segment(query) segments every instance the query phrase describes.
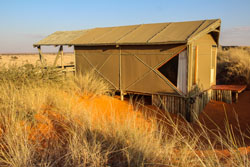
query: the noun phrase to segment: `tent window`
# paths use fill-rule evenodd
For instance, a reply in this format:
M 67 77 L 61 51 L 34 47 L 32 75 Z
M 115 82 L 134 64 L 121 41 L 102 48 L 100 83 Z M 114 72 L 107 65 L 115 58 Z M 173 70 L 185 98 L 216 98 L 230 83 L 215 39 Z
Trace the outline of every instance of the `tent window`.
M 178 67 L 179 55 L 178 55 L 174 57 L 170 60 L 164 64 L 159 68 L 158 69 L 159 72 L 167 78 L 170 82 L 177 87 L 177 81 L 178 71 Z

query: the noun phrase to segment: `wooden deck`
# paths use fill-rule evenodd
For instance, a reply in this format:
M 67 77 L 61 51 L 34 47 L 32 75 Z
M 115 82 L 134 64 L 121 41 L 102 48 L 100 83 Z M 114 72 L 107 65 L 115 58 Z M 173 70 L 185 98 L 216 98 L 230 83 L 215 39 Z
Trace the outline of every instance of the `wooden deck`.
M 238 102 L 238 94 L 242 92 L 246 89 L 247 85 L 214 85 L 213 87 L 212 85 L 212 89 L 215 93 L 214 94 L 214 100 L 223 101 L 228 103 L 232 103 L 233 99 L 235 99 L 235 102 Z
M 215 90 L 230 90 L 234 92 L 240 93 L 244 91 L 246 89 L 247 85 L 216 85 L 212 86 L 212 89 Z

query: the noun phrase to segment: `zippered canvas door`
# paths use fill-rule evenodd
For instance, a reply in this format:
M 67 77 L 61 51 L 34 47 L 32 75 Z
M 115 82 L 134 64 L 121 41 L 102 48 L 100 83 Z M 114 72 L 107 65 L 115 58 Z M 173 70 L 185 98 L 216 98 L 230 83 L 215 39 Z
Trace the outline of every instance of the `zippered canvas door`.
M 187 51 L 185 50 L 183 51 L 179 54 L 178 69 L 177 86 L 177 88 L 185 94 L 187 93 Z

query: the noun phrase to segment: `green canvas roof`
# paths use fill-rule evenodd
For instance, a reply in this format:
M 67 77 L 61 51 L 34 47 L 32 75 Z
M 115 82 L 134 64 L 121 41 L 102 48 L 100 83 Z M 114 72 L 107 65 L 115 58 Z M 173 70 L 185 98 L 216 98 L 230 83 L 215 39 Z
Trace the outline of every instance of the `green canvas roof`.
M 214 19 L 212 20 L 206 20 L 183 22 L 160 23 L 152 24 L 145 24 L 126 26 L 113 27 L 95 28 L 87 30 L 73 31 L 59 31 L 52 34 L 35 44 L 33 46 L 46 45 L 95 45 L 143 45 L 166 44 L 183 43 L 187 43 L 193 39 L 197 38 L 203 34 L 208 33 L 214 30 L 219 27 L 221 22 L 220 19 Z
M 77 31 L 58 31 L 54 33 L 43 39 L 34 45 L 68 45 L 70 41 L 71 41 L 77 38 L 87 32 L 89 30 L 81 30 Z

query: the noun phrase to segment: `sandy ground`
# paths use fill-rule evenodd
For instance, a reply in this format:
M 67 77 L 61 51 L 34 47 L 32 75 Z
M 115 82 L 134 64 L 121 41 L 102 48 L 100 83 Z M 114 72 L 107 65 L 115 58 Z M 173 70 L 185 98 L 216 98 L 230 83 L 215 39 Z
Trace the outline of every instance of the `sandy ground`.
M 250 146 L 250 90 L 247 90 L 239 94 L 239 99 L 237 103 L 229 104 L 223 102 L 213 101 L 213 100 L 209 102 L 199 117 L 199 121 L 203 124 L 208 131 L 208 134 L 211 140 L 215 142 L 216 140 L 213 134 L 221 134 L 225 137 L 227 136 L 227 132 L 228 128 L 224 125 L 226 124 L 230 126 L 229 127 L 233 132 L 236 139 L 240 142 L 239 145 L 242 146 Z M 148 113 L 149 117 L 152 115 L 156 115 L 160 123 L 164 124 L 168 131 L 171 130 L 171 127 L 168 127 L 169 115 L 173 121 L 178 122 L 180 130 L 181 131 L 190 125 L 194 132 L 199 134 L 202 131 L 200 127 L 197 122 L 193 123 L 187 122 L 183 117 L 160 110 L 153 106 L 148 104 L 149 105 L 143 106 L 141 110 Z M 223 149 L 219 143 L 215 143 L 217 149 Z M 205 136 L 204 141 L 206 144 Z M 187 133 L 184 130 L 183 133 Z M 201 135 L 201 141 L 203 138 Z M 191 134 L 186 134 L 189 135 Z
M 35 64 L 40 64 L 39 58 L 38 54 L 0 54 L 0 66 L 3 65 L 7 66 L 10 65 L 15 65 L 20 66 L 26 63 Z M 73 62 L 75 62 L 73 53 L 64 53 L 63 60 L 63 61 L 65 65 L 70 65 L 75 63 Z M 56 55 L 57 54 L 51 54 L 45 53 L 44 56 L 46 61 L 48 65 L 53 65 Z M 57 62 L 57 65 L 61 65 L 61 59 L 59 58 Z
M 250 94 L 250 90 L 246 90 L 248 91 L 245 91 L 239 95 L 239 100 L 237 103 L 229 104 L 221 102 L 215 101 L 210 101 L 208 105 L 205 107 L 204 111 L 200 114 L 199 119 L 209 130 L 219 129 L 221 132 L 226 133 L 225 122 L 227 122 L 227 120 L 229 125 L 230 125 L 234 132 L 236 137 L 240 140 L 244 139 L 244 143 L 248 146 L 250 146 Z M 241 137 L 240 131 L 245 134 L 246 134 L 246 137 Z

